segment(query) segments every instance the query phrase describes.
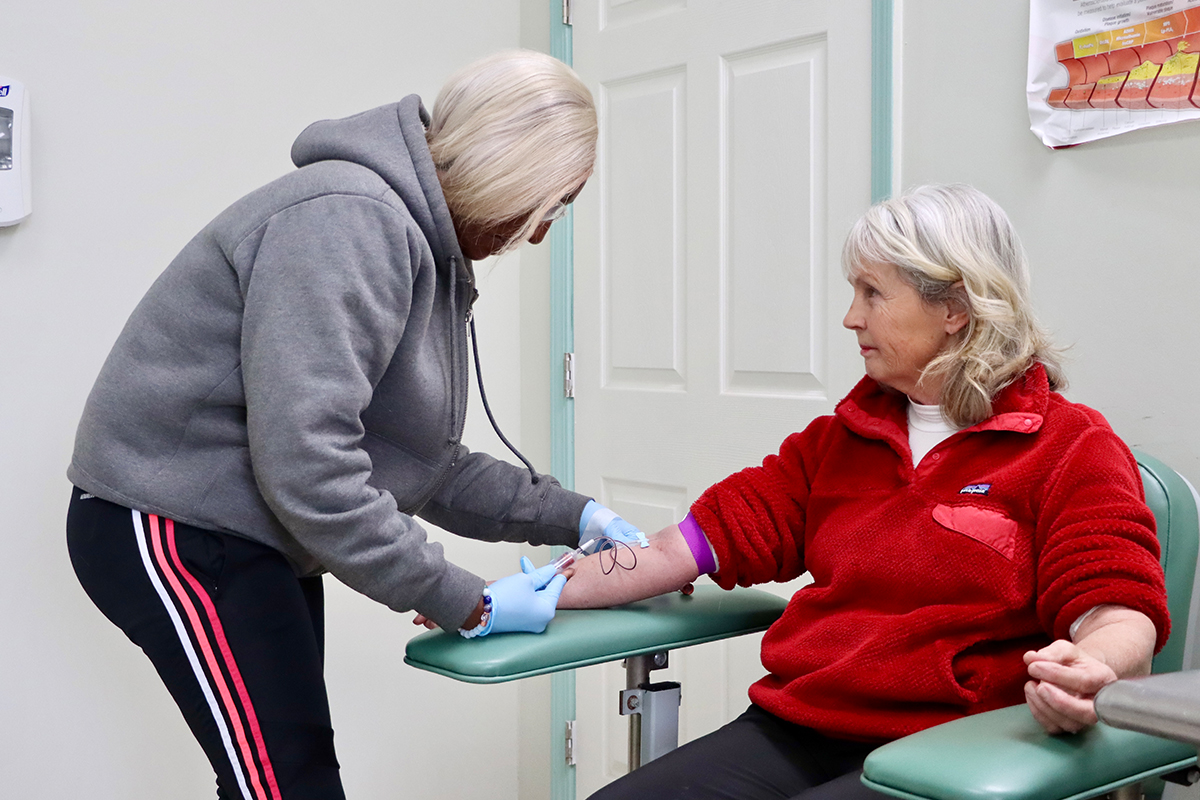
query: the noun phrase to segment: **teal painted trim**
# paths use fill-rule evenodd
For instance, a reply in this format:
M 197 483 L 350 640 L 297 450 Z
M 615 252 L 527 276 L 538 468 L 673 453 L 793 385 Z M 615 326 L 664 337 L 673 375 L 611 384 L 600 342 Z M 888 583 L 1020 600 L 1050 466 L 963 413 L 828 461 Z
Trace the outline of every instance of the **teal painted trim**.
M 551 473 L 568 489 L 574 489 L 574 401 L 565 397 L 563 390 L 563 353 L 573 352 L 573 211 L 569 209 L 567 214 L 550 229 L 551 259 L 551 409 Z M 566 722 L 576 718 L 575 699 L 576 682 L 574 670 L 554 673 L 551 678 L 551 800 L 576 800 L 575 768 L 566 763 L 565 738 Z M 565 552 L 565 547 L 553 548 L 554 555 Z
M 552 226 L 549 235 L 551 254 L 550 294 L 551 306 L 550 356 L 551 360 L 551 472 L 567 489 L 574 489 L 574 401 L 563 396 L 564 354 L 574 351 L 573 306 L 573 209 L 569 209 L 564 218 Z M 551 675 L 550 727 L 551 731 L 550 800 L 576 800 L 576 769 L 566 763 L 566 723 L 576 718 L 576 683 L 574 670 Z M 571 27 L 562 22 L 562 0 L 549 0 L 550 26 L 550 54 L 569 66 L 573 65 L 573 40 Z M 556 555 L 566 548 L 554 548 Z
M 573 39 L 571 26 L 562 23 L 562 0 L 549 0 L 550 18 L 550 54 L 562 61 L 569 66 L 573 66 Z
M 551 257 L 550 280 L 551 322 L 550 342 L 551 346 L 551 472 L 565 488 L 574 489 L 574 400 L 564 397 L 564 353 L 574 352 L 573 309 L 573 209 L 569 207 L 566 215 L 551 227 L 549 234 Z
M 574 401 L 563 396 L 563 354 L 574 351 L 573 310 L 573 209 L 569 207 L 567 213 L 562 220 L 552 226 L 548 236 L 551 253 L 550 291 L 551 295 L 551 473 L 568 489 L 574 489 Z M 561 0 L 549 0 L 551 16 L 550 46 L 552 55 L 570 66 L 572 62 L 572 36 L 571 27 L 562 23 Z
M 893 55 L 894 11 L 893 0 L 872 0 L 872 66 L 871 147 L 871 198 L 873 203 L 889 198 L 894 193 L 893 180 Z

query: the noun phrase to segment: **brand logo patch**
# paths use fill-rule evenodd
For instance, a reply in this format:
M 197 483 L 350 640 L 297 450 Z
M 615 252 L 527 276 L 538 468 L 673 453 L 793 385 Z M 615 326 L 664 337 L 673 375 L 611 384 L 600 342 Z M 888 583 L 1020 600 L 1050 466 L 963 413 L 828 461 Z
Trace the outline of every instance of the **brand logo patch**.
M 10 85 L 4 85 L 0 87 L 0 97 L 7 97 L 10 91 Z
M 992 485 L 987 483 L 981 484 L 974 484 L 966 486 L 960 490 L 959 494 L 988 495 Z

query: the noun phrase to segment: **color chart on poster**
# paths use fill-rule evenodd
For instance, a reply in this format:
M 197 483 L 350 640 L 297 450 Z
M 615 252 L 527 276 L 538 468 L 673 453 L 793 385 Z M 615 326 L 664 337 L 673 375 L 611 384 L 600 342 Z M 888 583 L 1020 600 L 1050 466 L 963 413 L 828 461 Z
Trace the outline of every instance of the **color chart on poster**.
M 1032 130 L 1047 146 L 1058 147 L 1083 143 L 1146 127 L 1200 119 L 1200 84 L 1196 83 L 1200 60 L 1200 0 L 1031 0 L 1027 95 Z

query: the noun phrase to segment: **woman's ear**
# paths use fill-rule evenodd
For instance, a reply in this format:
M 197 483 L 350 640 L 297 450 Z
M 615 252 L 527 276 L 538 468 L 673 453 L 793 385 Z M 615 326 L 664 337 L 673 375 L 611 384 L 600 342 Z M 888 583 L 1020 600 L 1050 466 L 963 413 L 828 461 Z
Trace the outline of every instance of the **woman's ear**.
M 969 304 L 963 282 L 958 280 L 951 288 L 950 295 L 946 302 L 945 332 L 952 336 L 957 334 L 966 327 L 970 319 Z

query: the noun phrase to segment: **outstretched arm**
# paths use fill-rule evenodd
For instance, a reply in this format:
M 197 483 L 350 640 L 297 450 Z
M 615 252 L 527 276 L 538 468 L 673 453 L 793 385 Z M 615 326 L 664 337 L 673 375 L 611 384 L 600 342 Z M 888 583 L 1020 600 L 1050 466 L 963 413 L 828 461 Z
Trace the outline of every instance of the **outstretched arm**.
M 558 608 L 594 608 L 614 606 L 678 590 L 698 578 L 700 573 L 689 547 L 677 525 L 672 525 L 649 537 L 650 546 L 646 548 L 633 547 L 637 565 L 632 569 L 615 568 L 605 574 L 601 565 L 601 559 L 610 557 L 603 554 L 593 555 L 579 561 L 571 569 L 573 573 L 564 588 L 558 604 Z
M 1138 611 L 1120 605 L 1103 605 L 1084 619 L 1072 642 L 1061 638 L 1039 651 L 1026 653 L 1024 657 L 1031 679 L 1025 686 L 1026 699 L 1035 718 L 1050 734 L 1075 733 L 1097 722 L 1093 699 L 1100 688 L 1120 678 L 1149 674 L 1157 630 L 1149 617 Z

